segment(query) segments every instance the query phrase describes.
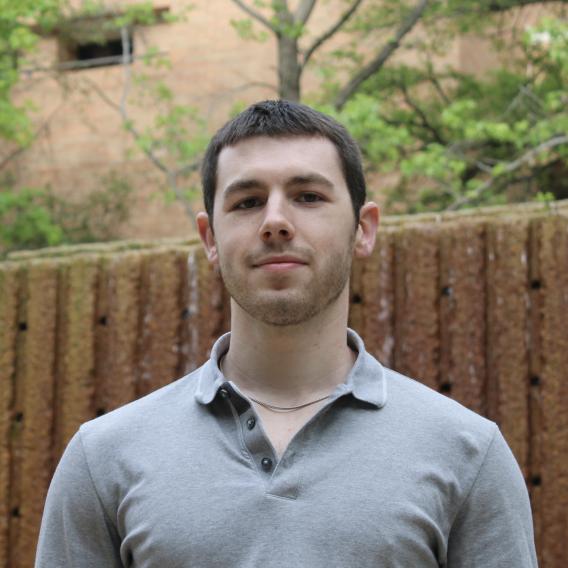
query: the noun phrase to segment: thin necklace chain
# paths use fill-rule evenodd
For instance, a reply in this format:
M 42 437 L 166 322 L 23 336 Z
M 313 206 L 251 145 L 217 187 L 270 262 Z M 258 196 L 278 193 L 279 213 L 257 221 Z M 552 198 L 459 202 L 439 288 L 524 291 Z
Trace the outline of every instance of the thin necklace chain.
M 249 397 L 252 401 L 271 411 L 276 412 L 284 413 L 285 412 L 292 412 L 312 405 L 327 399 L 330 398 L 331 394 L 320 398 L 313 401 L 296 406 L 288 407 L 283 407 L 274 405 L 260 401 L 250 396 Z M 219 360 L 219 367 L 224 376 L 222 364 L 224 356 Z
M 259 401 L 249 396 L 250 400 L 274 412 L 292 412 L 312 405 L 327 399 L 332 395 L 327 395 L 327 396 L 317 399 L 313 401 L 296 406 L 288 407 L 282 407 L 273 405 Z

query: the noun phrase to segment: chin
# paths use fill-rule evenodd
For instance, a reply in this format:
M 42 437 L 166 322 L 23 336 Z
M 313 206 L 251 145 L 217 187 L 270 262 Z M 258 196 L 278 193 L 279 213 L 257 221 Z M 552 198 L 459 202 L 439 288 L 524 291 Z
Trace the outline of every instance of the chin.
M 304 296 L 300 298 L 289 295 L 282 295 L 278 298 L 259 298 L 257 295 L 254 299 L 249 298 L 243 302 L 236 300 L 244 311 L 248 313 L 251 318 L 273 326 L 294 326 L 302 324 L 311 319 L 321 311 L 322 307 L 313 299 Z
M 254 318 L 266 325 L 277 327 L 292 327 L 300 325 L 310 320 L 313 316 L 307 313 L 299 314 L 289 314 L 291 313 L 283 314 L 276 314 L 259 314 Z

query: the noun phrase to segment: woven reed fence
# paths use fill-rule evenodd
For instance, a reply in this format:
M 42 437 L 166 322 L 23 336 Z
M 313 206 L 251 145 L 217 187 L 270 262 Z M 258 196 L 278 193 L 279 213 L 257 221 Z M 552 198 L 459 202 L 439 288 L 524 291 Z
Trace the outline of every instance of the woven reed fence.
M 474 213 L 387 218 L 383 221 L 373 258 L 353 264 L 350 325 L 362 335 L 369 349 L 382 363 L 417 379 L 498 422 L 523 470 L 531 496 L 540 565 L 545 568 L 565 568 L 568 554 L 568 202 L 558 202 L 547 207 L 532 205 L 480 210 Z M 196 241 L 134 242 L 73 247 L 16 254 L 0 265 L 0 568 L 31 568 L 47 488 L 63 448 L 81 423 L 146 394 L 198 367 L 207 359 L 212 342 L 229 327 L 229 301 L 218 275 L 211 270 Z

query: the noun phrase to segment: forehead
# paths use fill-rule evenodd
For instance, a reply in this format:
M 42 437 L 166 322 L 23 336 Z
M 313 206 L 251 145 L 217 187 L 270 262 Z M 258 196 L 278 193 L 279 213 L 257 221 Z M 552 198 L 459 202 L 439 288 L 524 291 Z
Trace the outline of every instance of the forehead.
M 344 183 L 342 167 L 337 149 L 331 141 L 326 138 L 314 137 L 282 137 L 276 138 L 263 136 L 249 138 L 238 143 L 233 146 L 226 147 L 219 153 L 217 172 L 217 190 L 222 189 L 238 179 L 270 176 L 275 177 L 281 177 L 292 176 L 300 173 L 304 174 L 313 173 L 325 176 L 334 184 L 339 185 Z

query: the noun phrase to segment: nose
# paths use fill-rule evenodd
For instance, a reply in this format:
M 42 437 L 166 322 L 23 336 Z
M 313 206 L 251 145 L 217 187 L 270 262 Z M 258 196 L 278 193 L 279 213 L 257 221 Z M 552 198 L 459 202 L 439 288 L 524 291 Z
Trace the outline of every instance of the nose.
M 281 240 L 284 241 L 291 240 L 295 234 L 295 228 L 290 216 L 285 197 L 276 195 L 271 195 L 266 204 L 264 214 L 261 225 L 259 229 L 259 234 L 264 242 L 277 241 Z

